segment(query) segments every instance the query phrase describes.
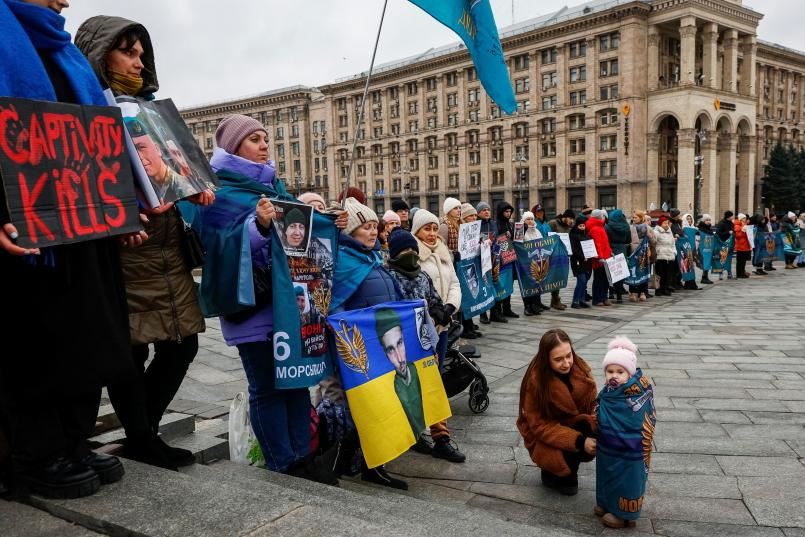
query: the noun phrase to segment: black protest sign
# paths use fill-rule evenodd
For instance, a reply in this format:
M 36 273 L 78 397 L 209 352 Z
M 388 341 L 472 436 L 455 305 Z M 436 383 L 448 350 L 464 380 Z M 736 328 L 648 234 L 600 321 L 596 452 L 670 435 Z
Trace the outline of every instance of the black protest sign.
M 8 214 L 19 233 L 18 244 L 26 249 L 78 242 L 141 230 L 137 203 L 128 155 L 125 149 L 123 121 L 119 109 L 112 107 L 87 106 L 1 97 L 0 102 L 0 175 L 7 205 Z

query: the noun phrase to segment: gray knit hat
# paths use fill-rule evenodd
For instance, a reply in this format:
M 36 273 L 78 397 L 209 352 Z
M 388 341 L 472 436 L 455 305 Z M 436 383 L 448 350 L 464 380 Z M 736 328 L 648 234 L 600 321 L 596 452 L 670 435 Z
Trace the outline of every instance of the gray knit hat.
M 229 115 L 219 125 L 215 133 L 216 145 L 231 154 L 235 154 L 243 140 L 252 133 L 258 130 L 268 133 L 267 129 L 257 120 L 248 116 L 242 115 Z
M 481 201 L 483 202 L 479 202 L 476 206 L 476 211 L 480 212 L 484 210 L 490 210 L 491 212 L 491 207 L 488 203 Z

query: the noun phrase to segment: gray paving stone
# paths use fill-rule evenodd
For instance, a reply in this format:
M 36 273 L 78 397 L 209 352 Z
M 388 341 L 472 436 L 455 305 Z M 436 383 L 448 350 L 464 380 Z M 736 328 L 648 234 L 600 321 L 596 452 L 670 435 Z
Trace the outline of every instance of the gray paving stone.
M 801 459 L 805 460 L 805 441 L 797 440 L 788 440 L 787 443 L 798 455 Z
M 805 478 L 805 465 L 801 464 L 796 458 L 790 457 L 759 457 L 737 456 L 716 456 L 716 459 L 726 474 L 732 476 L 755 476 L 759 477 L 770 476 L 800 476 Z
M 712 423 L 663 422 L 662 412 L 658 411 L 657 414 L 658 418 L 658 422 L 655 434 L 655 438 L 660 438 L 669 436 L 673 438 L 684 436 L 689 437 L 726 437 L 727 433 L 720 424 Z
M 805 390 L 794 389 L 790 390 L 772 389 L 774 390 L 747 389 L 748 391 L 753 398 L 758 399 L 769 399 L 787 401 L 805 401 Z
M 737 478 L 727 476 L 675 474 L 650 473 L 649 477 L 647 494 L 648 496 L 714 498 L 741 499 L 741 494 L 737 487 Z
M 724 426 L 732 437 L 739 438 L 794 439 L 805 439 L 805 426 L 799 425 L 783 425 L 779 424 L 771 425 L 753 425 L 725 424 Z
M 721 423 L 719 424 L 733 423 L 746 424 L 751 423 L 745 412 L 726 410 L 699 410 L 699 412 L 705 422 L 712 423 Z
M 46 512 L 24 504 L 0 500 L 0 535 L 6 535 L 10 537 L 95 537 L 101 534 L 63 520 Z
M 659 452 L 722 455 L 788 456 L 792 456 L 793 451 L 783 440 L 758 438 L 719 438 L 697 437 L 674 437 L 658 435 L 654 440 Z
M 663 409 L 658 414 L 659 421 L 663 423 L 672 422 L 700 422 L 704 421 L 698 410 L 694 409 Z
M 783 531 L 786 537 L 805 537 L 805 529 L 799 528 L 783 528 Z
M 655 520 L 653 524 L 656 534 L 668 537 L 700 537 L 704 536 L 713 537 L 783 537 L 782 531 L 777 528 L 759 527 L 754 525 L 740 526 L 732 524 L 718 524 L 661 520 Z
M 526 525 L 552 526 L 588 535 L 597 535 L 601 530 L 601 523 L 592 516 L 577 516 L 566 514 L 557 517 L 556 512 L 545 508 L 502 500 L 498 498 L 481 495 L 477 495 L 467 504 L 473 508 L 481 509 L 503 516 L 507 519 Z
M 744 496 L 744 502 L 751 512 L 758 524 L 766 526 L 805 528 L 805 479 L 788 477 L 740 477 L 739 482 L 739 487 Z
M 739 500 L 710 498 L 689 498 L 658 496 L 647 496 L 644 501 L 641 516 L 648 518 L 655 519 L 747 525 L 754 525 L 755 522 L 743 502 Z
M 799 412 L 792 408 L 792 412 L 745 412 L 745 414 L 750 421 L 755 424 L 797 424 L 801 425 L 805 424 L 805 409 L 803 412 Z M 805 402 L 803 402 L 803 406 L 805 407 Z
M 663 473 L 678 474 L 720 476 L 725 474 L 718 463 L 715 456 L 711 455 L 701 455 L 685 453 L 684 454 L 666 453 L 652 453 L 651 460 L 651 474 Z
M 388 470 L 403 476 L 468 481 L 490 483 L 513 483 L 515 474 L 517 469 L 516 465 L 501 463 L 456 464 L 430 457 L 418 458 L 414 459 L 412 455 L 405 455 L 385 465 Z
M 728 410 L 784 412 L 789 410 L 781 401 L 765 400 L 739 399 L 734 399 L 688 398 L 688 404 L 695 408 L 706 410 Z M 675 405 L 681 398 L 674 398 Z

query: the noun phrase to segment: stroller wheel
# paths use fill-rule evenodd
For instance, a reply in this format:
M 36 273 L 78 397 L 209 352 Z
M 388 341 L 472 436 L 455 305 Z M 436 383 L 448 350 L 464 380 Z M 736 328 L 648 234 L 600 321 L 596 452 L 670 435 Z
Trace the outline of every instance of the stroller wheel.
M 475 396 L 471 395 L 468 401 L 469 409 L 474 413 L 479 414 L 484 412 L 487 410 L 490 401 L 488 395 L 479 394 Z
M 477 379 L 472 382 L 469 391 L 468 405 L 471 411 L 477 414 L 485 412 L 489 405 L 488 388 L 484 385 L 486 384 Z

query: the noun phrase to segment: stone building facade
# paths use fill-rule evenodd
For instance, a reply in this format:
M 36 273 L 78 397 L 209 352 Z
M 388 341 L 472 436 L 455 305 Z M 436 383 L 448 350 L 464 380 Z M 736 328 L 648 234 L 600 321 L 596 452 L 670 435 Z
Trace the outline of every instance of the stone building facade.
M 421 55 L 377 67 L 372 78 L 354 156 L 352 150 L 366 73 L 316 88 L 296 86 L 245 99 L 182 110 L 204 150 L 211 154 L 215 127 L 226 114 L 243 113 L 259 118 L 268 128 L 272 143 L 271 154 L 290 191 L 314 190 L 333 200 L 347 179 L 368 194 L 370 205 L 382 212 L 396 198 L 438 212 L 446 195 L 473 202 L 508 200 L 522 210 L 539 201 L 549 213 L 588 205 L 624 209 L 677 206 L 684 212 L 719 214 L 729 208 L 753 213 L 762 203 L 759 193 L 765 159 L 773 143 L 802 144 L 804 53 L 756 40 L 757 27 L 762 15 L 742 5 L 741 0 L 598 0 L 501 29 L 501 38 L 518 104 L 518 112 L 506 117 L 485 94 L 465 47 L 456 45 L 430 50 Z

